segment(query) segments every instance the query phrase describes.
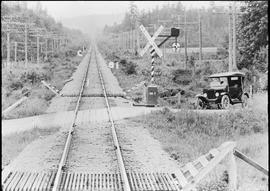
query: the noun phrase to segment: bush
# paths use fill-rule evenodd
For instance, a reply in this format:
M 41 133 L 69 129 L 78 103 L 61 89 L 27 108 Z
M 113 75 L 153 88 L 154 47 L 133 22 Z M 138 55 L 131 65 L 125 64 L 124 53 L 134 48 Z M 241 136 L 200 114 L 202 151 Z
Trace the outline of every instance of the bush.
M 12 81 L 9 87 L 11 90 L 17 90 L 23 88 L 23 83 L 20 81 Z
M 133 74 L 137 74 L 136 67 L 137 69 L 137 64 L 133 62 L 131 62 L 131 61 L 127 63 L 126 61 L 124 62 L 122 62 L 122 67 L 123 65 L 122 69 L 125 73 L 125 74 L 129 75 Z
M 175 69 L 177 70 L 173 70 L 171 74 L 172 74 L 173 78 L 171 79 L 176 83 L 186 85 L 188 85 L 192 80 L 192 72 L 191 70 Z
M 174 114 L 167 109 L 163 109 L 162 111 L 155 113 L 152 121 L 150 116 L 146 122 L 146 123 L 150 123 L 154 127 L 161 126 L 166 129 L 168 129 L 169 125 L 171 130 L 173 126 L 176 131 L 175 133 L 182 137 L 186 136 L 188 133 L 192 133 L 214 137 L 229 137 L 237 135 L 244 135 L 252 133 L 260 133 L 264 131 L 267 127 L 267 123 L 264 123 L 265 119 L 258 114 L 254 114 L 254 112 L 250 111 L 230 112 L 222 114 L 214 114 L 210 115 L 206 113 L 207 114 L 199 114 L 193 111 L 187 111 L 183 110 Z

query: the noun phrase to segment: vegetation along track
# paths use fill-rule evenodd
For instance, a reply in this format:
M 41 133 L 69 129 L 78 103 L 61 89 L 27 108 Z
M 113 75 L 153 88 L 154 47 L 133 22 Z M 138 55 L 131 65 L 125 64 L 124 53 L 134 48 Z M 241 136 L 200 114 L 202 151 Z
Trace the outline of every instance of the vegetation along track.
M 74 131 L 77 115 L 80 105 L 81 98 L 83 94 L 87 78 L 90 63 L 91 63 L 95 62 L 101 86 L 102 86 L 103 95 L 105 100 L 108 116 L 110 122 L 111 132 L 113 140 L 114 148 L 116 152 L 117 162 L 121 177 L 121 181 L 123 185 L 124 190 L 127 191 L 131 190 L 130 187 L 122 155 L 120 148 L 118 139 L 111 111 L 106 89 L 100 67 L 98 63 L 97 52 L 97 50 L 95 46 L 93 46 L 91 52 L 90 51 L 87 53 L 91 54 L 90 58 L 82 83 L 80 91 L 76 105 L 76 108 L 74 112 L 74 116 L 73 121 L 69 130 L 64 149 L 60 162 L 58 166 L 57 173 L 54 182 L 52 191 L 56 191 L 58 190 L 61 183 L 63 172 L 67 170 L 66 165 L 67 160 L 70 149 L 72 137 L 74 133 Z

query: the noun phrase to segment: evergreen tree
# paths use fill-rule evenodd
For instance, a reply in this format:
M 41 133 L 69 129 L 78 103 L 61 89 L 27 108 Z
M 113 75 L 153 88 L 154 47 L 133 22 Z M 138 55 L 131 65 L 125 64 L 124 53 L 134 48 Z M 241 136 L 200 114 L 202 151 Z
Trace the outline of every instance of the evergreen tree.
M 244 13 L 240 18 L 241 20 L 239 24 L 238 30 L 240 41 L 239 47 L 243 47 L 240 50 L 241 57 L 240 59 L 239 68 L 244 68 L 242 67 L 250 68 L 254 65 L 258 69 L 265 71 L 268 63 L 262 61 L 261 57 L 264 56 L 263 52 L 267 53 L 268 52 L 263 50 L 268 44 L 268 1 L 248 1 L 241 9 Z

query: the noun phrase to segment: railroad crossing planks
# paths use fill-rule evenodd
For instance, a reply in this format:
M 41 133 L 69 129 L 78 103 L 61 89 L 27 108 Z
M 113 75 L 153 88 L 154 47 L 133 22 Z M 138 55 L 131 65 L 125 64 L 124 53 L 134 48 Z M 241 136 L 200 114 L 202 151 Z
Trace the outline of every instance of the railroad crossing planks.
M 95 174 L 87 173 L 64 173 L 60 185 L 59 190 L 92 190 L 121 191 L 123 190 L 123 186 L 121 182 L 120 174 L 100 173 Z M 11 190 L 9 191 L 18 190 L 32 190 L 39 191 L 43 190 L 50 191 L 53 185 L 52 184 L 54 180 L 56 173 L 55 171 L 45 173 L 27 172 L 10 172 L 8 176 L 3 179 L 2 188 L 4 191 Z M 152 191 L 164 190 L 173 191 L 180 190 L 181 187 L 178 180 L 174 174 L 164 173 L 145 173 L 127 172 L 128 178 L 130 183 L 132 191 L 154 190 Z

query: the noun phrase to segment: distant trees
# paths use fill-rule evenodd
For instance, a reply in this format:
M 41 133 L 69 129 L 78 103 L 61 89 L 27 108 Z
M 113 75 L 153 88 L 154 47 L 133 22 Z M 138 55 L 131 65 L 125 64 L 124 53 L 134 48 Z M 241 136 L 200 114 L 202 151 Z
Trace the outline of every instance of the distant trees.
M 120 24 L 116 25 L 107 26 L 104 28 L 104 32 L 118 33 L 122 31 L 128 31 L 134 29 L 135 22 L 136 18 L 139 22 L 139 23 L 147 27 L 151 24 L 158 24 L 158 20 L 170 20 L 171 22 L 167 27 L 171 26 L 175 26 L 177 22 L 177 15 L 182 15 L 179 22 L 184 22 L 184 16 L 183 18 L 185 8 L 180 1 L 171 3 L 168 2 L 161 6 L 157 6 L 151 10 L 141 10 L 140 12 L 134 2 L 131 2 L 129 9 L 126 13 L 123 20 Z M 225 34 L 228 27 L 228 19 L 227 15 L 213 15 L 213 9 L 216 9 L 217 12 L 221 12 L 225 10 L 225 7 L 221 6 L 216 8 L 213 4 L 207 9 L 202 8 L 201 12 L 202 20 L 203 42 L 203 46 L 220 46 L 223 41 L 224 34 Z M 188 42 L 188 46 L 198 46 L 199 41 L 198 32 L 198 26 L 194 26 L 189 29 L 188 35 L 189 37 Z M 188 22 L 194 22 L 198 21 L 198 9 L 192 8 L 187 10 L 186 9 L 187 19 Z
M 77 48 L 80 47 L 80 49 L 82 44 L 86 45 L 86 39 L 88 39 L 85 34 L 84 36 L 81 31 L 69 29 L 63 26 L 61 22 L 56 22 L 54 18 L 48 15 L 46 9 L 43 9 L 39 1 L 37 5 L 34 10 L 30 9 L 27 9 L 27 3 L 9 2 L 1 2 L 1 19 L 5 16 L 17 16 L 14 21 L 23 22 L 31 22 L 35 24 L 35 27 L 46 29 L 46 31 L 61 35 L 66 35 L 69 42 L 68 48 L 75 47 Z M 10 38 L 10 42 L 15 41 L 20 42 L 24 42 L 24 33 L 11 33 Z M 2 31 L 1 35 L 2 43 L 5 44 L 6 38 L 6 33 Z M 29 41 L 36 41 L 36 37 L 29 35 L 28 36 Z M 18 59 L 20 60 L 24 58 L 23 54 L 18 53 Z M 5 46 L 2 57 L 6 57 L 6 44 Z M 31 46 L 29 46 L 27 51 L 30 51 Z M 11 57 L 13 53 L 11 50 Z
M 243 68 L 243 67 L 248 68 L 255 66 L 259 71 L 264 72 L 268 70 L 268 1 L 248 1 L 241 9 L 246 13 L 241 16 L 241 21 L 240 21 L 238 30 L 240 39 L 239 43 L 239 47 L 243 47 L 240 50 L 240 62 L 238 67 Z

